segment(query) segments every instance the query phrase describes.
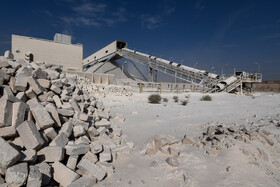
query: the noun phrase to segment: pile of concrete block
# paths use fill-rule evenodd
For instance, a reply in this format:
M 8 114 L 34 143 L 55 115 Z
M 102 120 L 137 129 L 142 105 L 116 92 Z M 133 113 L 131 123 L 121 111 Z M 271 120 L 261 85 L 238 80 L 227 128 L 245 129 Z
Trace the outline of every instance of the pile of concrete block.
M 85 186 L 92 186 L 96 183 L 103 180 L 109 175 L 115 172 L 113 164 L 117 157 L 130 151 L 133 145 L 126 142 L 121 130 L 117 123 L 120 115 L 112 116 L 101 100 L 90 95 L 82 90 L 82 86 L 80 82 L 73 78 L 73 76 L 62 73 L 61 68 L 57 66 L 34 62 L 28 63 L 23 60 L 16 61 L 2 58 L 0 61 L 0 186 Z
M 105 97 L 109 95 L 120 96 L 132 96 L 133 94 L 132 88 L 130 86 L 112 85 L 100 84 L 96 84 L 92 82 L 88 79 L 83 77 L 76 76 L 78 80 L 78 81 L 82 83 L 82 90 L 97 97 Z

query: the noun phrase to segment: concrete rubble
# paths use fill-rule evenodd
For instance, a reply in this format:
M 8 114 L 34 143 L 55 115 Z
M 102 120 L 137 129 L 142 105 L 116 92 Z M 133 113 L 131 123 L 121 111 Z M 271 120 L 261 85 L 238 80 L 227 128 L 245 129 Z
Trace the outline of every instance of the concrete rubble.
M 9 59 L 7 54 L 7 58 L 0 59 L 0 151 L 0 185 L 6 186 L 91 186 L 103 180 L 114 172 L 114 163 L 118 154 L 123 155 L 123 146 L 131 150 L 131 145 L 125 141 L 125 136 L 123 136 L 117 120 L 113 120 L 114 116 L 110 112 L 103 104 L 99 97 L 104 97 L 108 94 L 115 94 L 128 96 L 133 94 L 131 88 L 127 87 L 109 86 L 96 85 L 83 78 L 70 74 L 63 73 L 60 67 L 55 65 L 51 65 L 41 62 L 34 62 L 28 63 L 22 60 L 16 60 Z M 122 122 L 124 119 L 122 115 Z

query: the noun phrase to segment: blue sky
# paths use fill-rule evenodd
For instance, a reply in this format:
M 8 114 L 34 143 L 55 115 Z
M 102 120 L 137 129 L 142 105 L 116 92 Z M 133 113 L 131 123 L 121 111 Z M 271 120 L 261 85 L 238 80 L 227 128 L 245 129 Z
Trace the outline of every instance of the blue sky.
M 211 66 L 215 66 L 215 71 L 220 74 L 223 63 L 228 65 L 223 70 L 229 74 L 233 72 L 233 65 L 239 70 L 253 72 L 257 71 L 257 65 L 253 64 L 257 62 L 261 64 L 261 71 L 265 80 L 280 80 L 280 1 L 274 0 L 179 0 L 155 0 L 151 1 L 139 0 L 102 0 L 98 1 L 84 0 L 9 0 L 0 0 L 0 53 L 3 54 L 5 50 L 10 49 L 11 34 L 15 34 L 47 39 L 53 39 L 55 32 L 73 35 L 73 43 L 83 43 L 85 57 L 115 40 L 122 40 L 127 41 L 130 48 L 168 59 L 172 58 L 176 62 L 183 60 L 184 64 L 191 66 L 198 62 L 197 68 L 209 70 Z

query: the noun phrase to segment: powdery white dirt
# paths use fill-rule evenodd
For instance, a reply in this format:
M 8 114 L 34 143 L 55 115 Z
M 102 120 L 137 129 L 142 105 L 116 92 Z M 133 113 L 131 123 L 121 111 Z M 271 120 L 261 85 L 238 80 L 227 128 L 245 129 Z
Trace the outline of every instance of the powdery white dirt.
M 120 124 L 124 134 L 127 135 L 127 140 L 134 143 L 134 148 L 127 154 L 119 155 L 118 159 L 115 164 L 116 169 L 115 173 L 106 180 L 100 183 L 99 186 L 280 186 L 280 129 L 278 125 L 280 110 L 280 94 L 266 93 L 257 93 L 252 96 L 237 95 L 224 93 L 210 94 L 212 101 L 199 101 L 203 94 L 197 93 L 188 93 L 178 94 L 170 93 L 160 94 L 164 98 L 168 98 L 168 102 L 159 104 L 150 104 L 147 99 L 150 93 L 135 93 L 130 97 L 122 97 L 112 96 L 104 98 L 104 104 L 110 109 L 112 113 L 121 113 L 125 115 L 126 120 Z M 193 141 L 199 143 L 200 146 L 179 143 L 175 145 L 179 150 L 179 154 L 177 158 L 179 165 L 178 167 L 169 166 L 166 161 L 168 156 L 160 152 L 153 156 L 145 155 L 145 145 L 158 133 L 169 135 L 177 139 L 182 140 L 185 135 Z M 212 148 L 210 143 L 205 145 L 201 144 L 201 139 L 209 126 L 216 126 L 221 125 L 225 127 L 234 126 L 237 128 L 248 127 L 253 137 L 250 141 L 245 142 L 236 140 L 233 136 L 226 136 L 226 141 L 230 142 L 230 147 L 226 148 L 224 141 L 217 144 L 221 147 L 220 151 Z M 181 100 L 185 99 L 189 96 L 187 106 L 181 105 Z M 212 157 L 205 152 L 210 150 L 214 151 L 216 155 Z M 264 135 L 258 134 L 259 130 L 264 130 L 270 134 Z M 179 98 L 179 103 L 174 102 L 173 98 L 176 94 Z M 272 146 L 264 137 L 268 138 L 273 144 Z

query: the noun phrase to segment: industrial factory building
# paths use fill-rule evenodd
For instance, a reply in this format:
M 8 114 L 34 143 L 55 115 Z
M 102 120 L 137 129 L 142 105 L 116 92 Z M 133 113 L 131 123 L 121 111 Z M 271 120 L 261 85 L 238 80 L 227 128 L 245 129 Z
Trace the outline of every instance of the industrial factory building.
M 55 34 L 54 40 L 49 40 L 41 39 L 30 37 L 16 35 L 12 35 L 12 52 L 15 60 L 20 59 L 25 59 L 31 61 L 36 61 L 45 62 L 50 64 L 54 64 L 62 66 L 63 70 L 68 71 L 82 71 L 83 49 L 83 44 L 71 44 L 71 36 L 60 34 Z

